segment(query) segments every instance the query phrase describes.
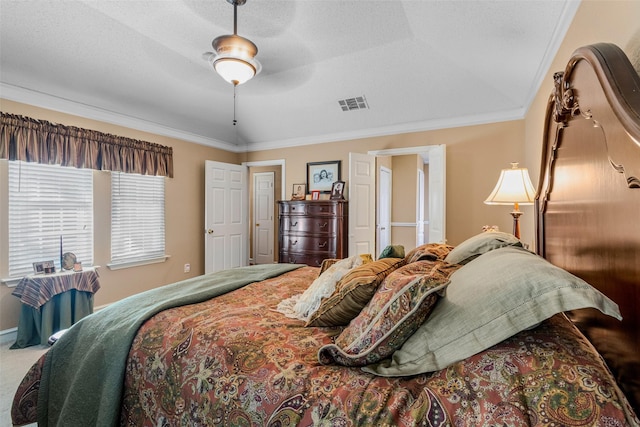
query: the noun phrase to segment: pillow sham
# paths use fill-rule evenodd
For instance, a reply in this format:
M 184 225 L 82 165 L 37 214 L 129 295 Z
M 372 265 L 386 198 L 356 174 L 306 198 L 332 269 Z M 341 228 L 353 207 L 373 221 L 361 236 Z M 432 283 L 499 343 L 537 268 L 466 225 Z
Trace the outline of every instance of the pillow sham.
M 406 376 L 443 369 L 451 364 L 480 352 L 523 330 L 534 326 L 557 313 L 587 307 L 592 307 L 620 320 L 621 316 L 617 305 L 583 280 L 553 265 L 544 259 L 522 248 L 507 246 L 484 254 L 464 266 L 451 275 L 446 296 L 440 301 L 427 321 L 388 359 L 364 369 L 368 372 L 383 376 Z
M 383 250 L 378 257 L 378 259 L 389 258 L 404 258 L 405 254 L 404 245 L 387 245 Z
M 384 278 L 393 271 L 404 265 L 404 258 L 384 258 L 360 266 L 351 270 L 336 284 L 335 291 L 328 297 L 322 300 L 318 309 L 309 316 L 306 326 L 337 326 L 348 325 L 351 320 L 358 315 L 362 309 L 369 301 Z
M 364 259 L 357 255 L 339 260 L 331 265 L 315 279 L 307 289 L 301 294 L 295 295 L 280 302 L 275 310 L 283 314 L 288 317 L 303 320 L 307 320 L 311 313 L 317 310 L 320 305 L 322 299 L 332 294 L 335 289 L 337 282 L 349 271 L 353 268 L 362 265 Z
M 459 267 L 439 261 L 419 261 L 396 270 L 386 277 L 368 304 L 337 338 L 334 343 L 321 347 L 318 353 L 319 362 L 323 364 L 335 363 L 346 366 L 362 366 L 377 362 L 389 356 L 413 334 L 429 315 L 448 283 L 450 274 Z
M 444 259 L 453 248 L 453 246 L 440 243 L 428 243 L 417 247 L 408 252 L 405 257 L 405 260 L 407 264 L 422 260 L 433 260 Z
M 455 246 L 445 257 L 445 261 L 454 264 L 466 264 L 484 253 L 488 252 L 492 250 L 507 246 L 515 246 L 522 247 L 522 243 L 513 235 L 508 233 L 497 231 L 488 231 L 476 235 Z

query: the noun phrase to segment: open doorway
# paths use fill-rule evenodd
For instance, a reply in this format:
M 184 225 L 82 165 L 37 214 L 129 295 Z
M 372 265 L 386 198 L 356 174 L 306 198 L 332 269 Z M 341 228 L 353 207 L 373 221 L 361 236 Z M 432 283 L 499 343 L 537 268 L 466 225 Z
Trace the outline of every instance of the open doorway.
M 278 247 L 277 249 L 278 222 L 277 201 L 285 199 L 285 159 L 254 162 L 246 162 L 242 164 L 249 167 L 249 222 L 249 260 L 250 264 L 259 264 L 277 262 Z M 270 185 L 269 181 L 273 183 L 272 191 L 264 187 Z M 271 221 L 272 227 L 268 222 L 264 223 L 261 218 Z M 273 196 L 269 197 L 270 192 Z
M 446 242 L 445 232 L 446 208 L 446 153 L 444 145 L 429 146 L 373 151 L 368 153 L 378 159 L 377 226 L 376 235 L 380 235 L 382 225 L 380 211 L 387 208 L 384 203 L 391 204 L 391 216 L 392 244 L 402 244 L 406 247 L 412 248 L 422 243 L 433 242 Z M 388 194 L 382 194 L 383 188 L 382 168 L 389 169 L 393 175 L 392 188 L 396 188 L 389 200 Z M 377 239 L 379 245 L 383 244 Z

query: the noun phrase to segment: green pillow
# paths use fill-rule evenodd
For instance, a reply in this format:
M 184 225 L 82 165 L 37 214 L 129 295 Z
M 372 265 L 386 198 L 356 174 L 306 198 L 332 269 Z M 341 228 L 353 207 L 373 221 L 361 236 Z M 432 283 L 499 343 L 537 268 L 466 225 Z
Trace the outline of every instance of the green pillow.
M 383 249 L 378 258 L 378 259 L 389 258 L 404 258 L 405 256 L 404 245 L 389 245 Z
M 466 240 L 452 249 L 445 258 L 445 261 L 454 264 L 466 264 L 484 253 L 488 252 L 492 250 L 507 246 L 517 246 L 522 247 L 522 243 L 512 234 L 496 231 L 488 231 L 476 235 Z

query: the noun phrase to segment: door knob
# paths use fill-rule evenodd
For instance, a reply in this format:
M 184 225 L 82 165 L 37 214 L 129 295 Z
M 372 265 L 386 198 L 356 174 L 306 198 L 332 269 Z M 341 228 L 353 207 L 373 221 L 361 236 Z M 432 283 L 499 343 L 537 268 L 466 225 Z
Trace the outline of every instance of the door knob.
M 259 227 L 261 225 L 258 223 L 257 222 L 256 227 Z
M 207 229 L 207 234 L 212 234 L 215 232 L 211 229 Z

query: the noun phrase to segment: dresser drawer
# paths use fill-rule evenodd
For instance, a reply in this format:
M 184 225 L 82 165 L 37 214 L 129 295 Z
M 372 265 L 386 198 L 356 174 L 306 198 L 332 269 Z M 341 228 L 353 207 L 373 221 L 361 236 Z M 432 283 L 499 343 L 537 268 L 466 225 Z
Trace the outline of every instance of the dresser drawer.
M 304 264 L 315 267 L 320 267 L 324 259 L 329 258 L 336 258 L 330 254 L 306 254 L 281 251 L 280 256 L 279 262 L 282 263 L 300 264 Z
M 334 235 L 337 231 L 337 220 L 333 218 L 298 217 L 292 216 L 290 217 L 281 217 L 281 232 L 286 233 L 321 234 Z
M 293 234 L 283 234 L 281 240 L 281 250 L 292 252 L 305 252 L 309 251 L 314 252 L 328 252 L 335 253 L 337 249 L 337 238 L 329 236 L 300 236 Z
M 296 202 L 279 203 L 279 208 L 280 216 L 285 215 L 298 216 L 296 215 L 311 216 L 343 216 L 343 211 L 344 203 L 313 201 L 302 201 Z

